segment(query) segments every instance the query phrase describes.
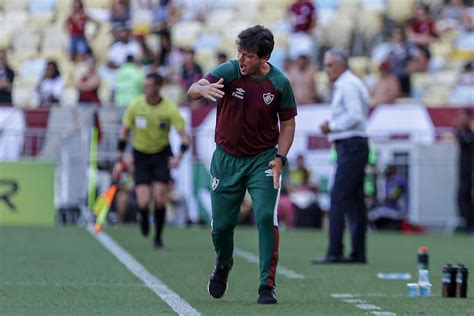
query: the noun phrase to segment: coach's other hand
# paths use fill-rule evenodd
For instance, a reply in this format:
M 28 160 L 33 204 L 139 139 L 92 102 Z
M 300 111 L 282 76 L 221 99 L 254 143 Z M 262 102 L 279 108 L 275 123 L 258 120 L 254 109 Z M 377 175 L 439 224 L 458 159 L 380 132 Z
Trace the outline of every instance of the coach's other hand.
M 221 78 L 216 82 L 215 83 L 211 83 L 208 85 L 204 85 L 200 87 L 202 97 L 203 97 L 210 100 L 214 102 L 218 99 L 215 98 L 219 98 L 219 99 L 223 97 L 225 93 L 220 89 L 224 88 L 224 80 L 225 79 Z
M 273 173 L 273 185 L 275 189 L 279 189 L 281 185 L 280 180 L 281 171 L 282 167 L 283 164 L 281 159 L 277 158 L 274 159 L 269 162 L 269 167 L 272 169 Z

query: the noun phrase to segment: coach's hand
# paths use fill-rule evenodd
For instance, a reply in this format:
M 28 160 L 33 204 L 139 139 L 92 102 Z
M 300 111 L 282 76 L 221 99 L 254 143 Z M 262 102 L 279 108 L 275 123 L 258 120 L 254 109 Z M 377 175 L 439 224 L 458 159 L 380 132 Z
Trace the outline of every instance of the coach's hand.
M 201 91 L 200 92 L 201 96 L 205 98 L 210 100 L 214 102 L 219 98 L 219 99 L 223 97 L 225 93 L 220 89 L 224 88 L 224 79 L 220 78 L 217 82 L 206 85 L 200 86 Z
M 272 169 L 273 173 L 273 185 L 275 189 L 279 189 L 281 185 L 280 180 L 281 176 L 281 172 L 282 166 L 283 164 L 281 159 L 277 158 L 274 159 L 269 162 L 269 167 Z

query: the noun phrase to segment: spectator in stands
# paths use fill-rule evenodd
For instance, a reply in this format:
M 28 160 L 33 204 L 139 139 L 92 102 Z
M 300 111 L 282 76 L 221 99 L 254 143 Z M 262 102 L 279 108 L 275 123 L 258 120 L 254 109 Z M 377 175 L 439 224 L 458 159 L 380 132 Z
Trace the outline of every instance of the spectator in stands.
M 7 60 L 7 55 L 5 50 L 0 50 L 0 105 L 12 105 L 12 91 L 13 83 L 15 75 L 14 71 L 9 67 Z
M 195 51 L 190 48 L 188 49 L 183 49 L 183 63 L 180 81 L 182 87 L 186 92 L 192 84 L 202 78 L 203 74 L 201 66 L 196 62 L 195 57 Z
M 142 93 L 145 75 L 143 70 L 140 66 L 136 64 L 132 55 L 128 55 L 125 63 L 117 71 L 115 76 L 114 93 L 114 103 L 116 107 L 123 108 L 127 107 L 133 99 Z
M 219 51 L 217 54 L 217 64 L 219 65 L 224 63 L 228 61 L 228 57 L 226 53 L 222 51 Z
M 413 42 L 419 45 L 423 46 L 427 46 L 434 41 L 437 36 L 437 32 L 435 28 L 435 23 L 428 14 L 429 10 L 428 5 L 424 3 L 420 3 L 416 5 L 414 17 L 410 20 L 407 27 L 407 31 L 408 39 Z
M 113 28 L 115 28 L 118 26 L 129 23 L 131 19 L 130 5 L 129 0 L 114 0 L 111 5 L 110 18 Z
M 43 76 L 37 86 L 37 91 L 39 95 L 40 102 L 40 106 L 48 106 L 59 103 L 62 94 L 64 89 L 64 82 L 61 76 L 58 66 L 56 62 L 51 60 L 46 63 L 46 69 Z
M 140 60 L 139 61 L 140 64 L 144 66 L 145 73 L 147 74 L 153 72 L 156 66 L 158 58 L 157 54 L 149 47 L 146 41 L 146 37 L 142 35 L 141 35 L 136 38 L 142 50 L 142 56 Z
M 460 33 L 456 41 L 455 45 L 456 49 L 464 51 L 474 51 L 474 18 L 472 13 L 470 13 L 466 10 L 464 13 L 461 24 Z
M 172 25 L 172 19 L 174 12 L 174 8 L 172 0 L 161 0 L 159 1 L 155 1 L 152 3 L 153 21 L 152 19 L 153 24 L 152 28 L 154 32 L 158 32 L 162 30 L 167 29 Z
M 416 51 L 414 45 L 406 40 L 406 36 L 405 32 L 403 28 L 396 26 L 392 31 L 392 36 L 391 47 L 388 54 L 387 58 L 390 63 L 392 73 L 397 76 L 400 83 L 401 93 L 402 91 L 402 96 L 409 96 L 411 91 L 410 74 L 408 65 L 410 61 L 414 56 Z
M 100 105 L 100 100 L 98 96 L 98 92 L 100 85 L 101 81 L 99 76 L 97 72 L 96 64 L 96 60 L 91 56 L 86 62 L 87 66 L 87 70 L 79 79 L 76 83 L 76 87 L 79 92 L 79 103 L 83 103 L 93 105 Z
M 181 51 L 178 47 L 174 46 L 172 41 L 171 34 L 169 30 L 164 30 L 158 33 L 160 40 L 160 47 L 158 55 L 158 65 L 160 74 L 164 76 L 167 81 L 178 82 L 179 74 L 179 70 L 182 64 L 182 55 Z
M 443 7 L 439 17 L 436 23 L 436 28 L 439 32 L 443 32 L 454 29 L 458 29 L 462 23 L 462 21 L 466 7 L 462 0 L 449 0 Z
M 292 29 L 289 39 L 289 54 L 290 58 L 295 59 L 301 55 L 307 55 L 314 58 L 314 45 L 315 47 L 314 39 L 312 35 L 314 29 L 316 25 L 316 10 L 311 0 L 297 0 L 290 6 L 288 14 Z
M 413 55 L 409 62 L 408 69 L 408 71 L 411 75 L 412 73 L 427 72 L 429 69 L 429 62 L 431 58 L 431 54 L 428 48 L 424 46 L 419 46 L 418 44 L 413 51 Z
M 142 57 L 142 49 L 139 43 L 131 38 L 131 30 L 124 24 L 117 27 L 117 33 L 118 41 L 113 44 L 110 48 L 108 52 L 108 66 L 113 69 L 117 69 L 126 62 L 127 56 L 133 56 L 134 60 L 140 60 Z
M 287 74 L 293 88 L 294 94 L 298 105 L 307 104 L 311 104 L 317 102 L 318 98 L 317 93 L 317 86 L 315 80 L 315 70 L 310 61 L 309 56 L 306 55 L 302 55 L 297 58 L 296 62 L 292 64 L 289 68 Z
M 69 51 L 70 57 L 72 61 L 83 61 L 86 55 L 90 52 L 90 48 L 86 37 L 85 32 L 87 22 L 92 22 L 95 26 L 95 32 L 93 38 L 97 36 L 100 26 L 98 22 L 94 20 L 86 14 L 84 8 L 82 0 L 74 0 L 72 12 L 66 21 L 66 26 L 69 32 L 70 36 L 70 44 Z
M 400 97 L 401 95 L 400 83 L 398 79 L 394 74 L 390 72 L 390 60 L 386 60 L 381 63 L 379 67 L 380 77 L 376 84 L 371 92 L 371 100 L 370 105 L 371 107 L 382 104 L 390 104 L 394 103 L 396 99 Z
M 460 150 L 459 159 L 459 173 L 458 196 L 458 204 L 460 216 L 464 219 L 464 228 L 466 232 L 474 233 L 474 203 L 473 190 L 474 168 L 474 125 L 471 116 L 471 111 L 466 109 L 459 118 L 458 127 L 456 134 L 458 141 Z

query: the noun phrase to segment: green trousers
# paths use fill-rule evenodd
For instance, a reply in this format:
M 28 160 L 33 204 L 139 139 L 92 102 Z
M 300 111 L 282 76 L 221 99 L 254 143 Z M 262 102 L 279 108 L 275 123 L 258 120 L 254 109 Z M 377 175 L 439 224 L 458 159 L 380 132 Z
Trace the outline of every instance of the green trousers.
M 277 217 L 277 207 L 280 190 L 274 189 L 273 184 L 273 172 L 268 166 L 269 162 L 275 157 L 276 148 L 272 148 L 254 156 L 238 157 L 226 153 L 221 147 L 217 146 L 212 158 L 211 167 L 211 184 L 212 220 L 211 224 L 212 230 L 212 237 L 219 264 L 226 266 L 233 266 L 233 252 L 234 244 L 233 240 L 234 230 L 239 221 L 241 203 L 247 190 L 249 191 L 252 201 L 252 205 L 257 224 L 259 239 L 260 285 L 275 286 L 275 275 L 278 258 L 278 245 L 279 237 Z

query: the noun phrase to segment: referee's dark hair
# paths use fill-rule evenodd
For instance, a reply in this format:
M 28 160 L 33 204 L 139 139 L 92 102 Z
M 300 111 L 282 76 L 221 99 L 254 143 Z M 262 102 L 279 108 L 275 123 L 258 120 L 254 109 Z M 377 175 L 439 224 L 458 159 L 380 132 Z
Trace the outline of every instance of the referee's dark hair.
M 153 79 L 155 85 L 157 85 L 162 86 L 163 82 L 164 81 L 162 76 L 157 73 L 151 73 L 146 76 L 147 79 Z
M 236 41 L 237 46 L 240 48 L 250 52 L 255 52 L 259 58 L 265 57 L 269 58 L 273 50 L 274 46 L 274 36 L 270 30 L 260 25 L 256 25 L 256 26 L 248 28 L 240 32 Z

